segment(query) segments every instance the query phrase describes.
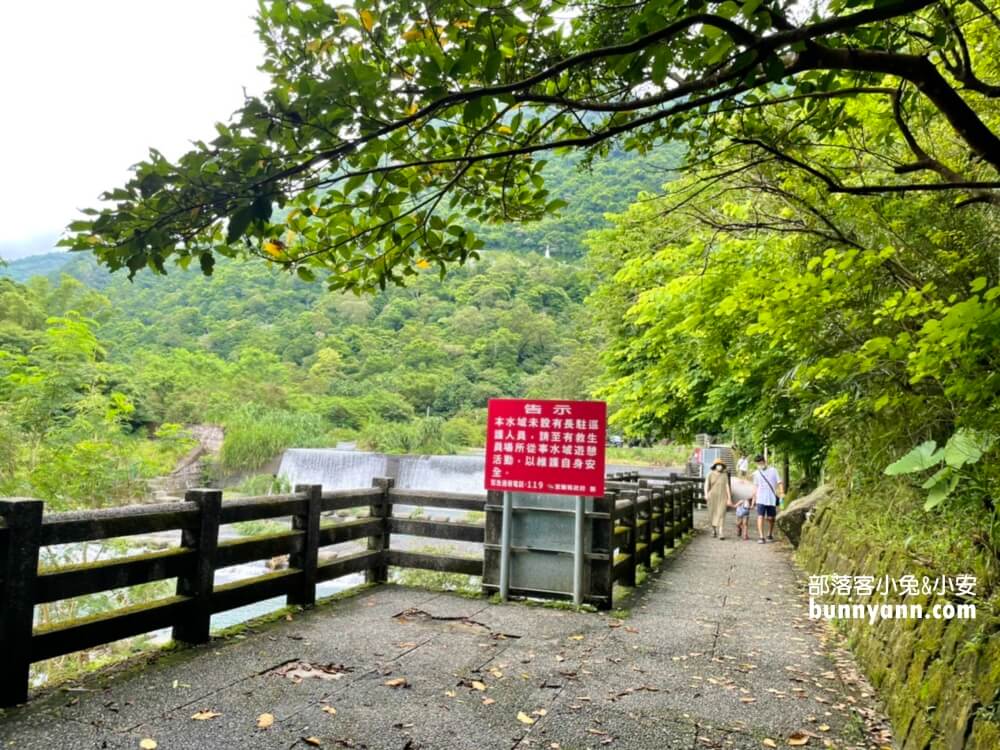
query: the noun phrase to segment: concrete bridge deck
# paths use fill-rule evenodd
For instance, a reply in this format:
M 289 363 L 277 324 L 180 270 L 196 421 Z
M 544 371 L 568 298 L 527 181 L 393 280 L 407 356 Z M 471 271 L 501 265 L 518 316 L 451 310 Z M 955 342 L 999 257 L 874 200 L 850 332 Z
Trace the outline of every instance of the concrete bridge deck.
M 210 645 L 164 654 L 152 665 L 94 675 L 70 690 L 57 690 L 24 706 L 0 713 L 0 748 L 138 748 L 143 739 L 153 739 L 161 750 L 284 748 L 383 748 L 395 750 L 517 748 L 781 748 L 803 743 L 807 747 L 871 747 L 865 728 L 877 716 L 869 688 L 856 680 L 851 659 L 834 649 L 823 628 L 809 621 L 786 545 L 714 539 L 703 530 L 637 591 L 626 618 L 472 599 L 386 585 Z M 269 728 L 257 727 L 261 714 L 274 716 Z M 219 715 L 204 719 L 191 718 L 201 711 Z

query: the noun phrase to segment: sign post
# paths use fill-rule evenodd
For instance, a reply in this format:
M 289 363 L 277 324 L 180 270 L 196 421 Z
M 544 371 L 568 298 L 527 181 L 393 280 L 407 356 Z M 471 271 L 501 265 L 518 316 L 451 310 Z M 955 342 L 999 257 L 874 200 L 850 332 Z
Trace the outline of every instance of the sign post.
M 583 601 L 584 574 L 585 498 L 604 496 L 606 424 L 606 406 L 605 402 L 525 399 L 494 399 L 489 401 L 486 449 L 485 489 L 503 492 L 503 512 L 501 525 L 499 587 L 501 599 L 506 601 L 511 585 L 511 532 L 514 494 L 571 496 L 575 498 L 572 586 L 574 603 L 579 604 Z
M 504 492 L 501 530 L 501 556 L 500 579 L 499 583 L 501 600 L 506 602 L 509 594 L 510 563 L 509 559 L 511 544 L 510 540 L 511 534 L 512 496 L 510 492 Z
M 583 603 L 584 546 L 585 521 L 584 500 L 582 496 L 576 497 L 575 520 L 573 587 L 573 603 L 578 606 Z

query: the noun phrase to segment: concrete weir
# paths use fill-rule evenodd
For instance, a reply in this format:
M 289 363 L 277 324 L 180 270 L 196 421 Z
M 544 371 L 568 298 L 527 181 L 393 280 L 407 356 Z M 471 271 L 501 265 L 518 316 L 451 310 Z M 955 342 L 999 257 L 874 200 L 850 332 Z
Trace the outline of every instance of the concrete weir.
M 332 449 L 287 449 L 283 455 L 278 474 L 287 479 L 292 486 L 299 484 L 321 484 L 325 490 L 344 489 L 370 486 L 374 477 L 388 477 L 394 479 L 395 486 L 399 488 L 485 494 L 483 478 L 484 460 L 483 455 L 390 455 L 372 452 Z

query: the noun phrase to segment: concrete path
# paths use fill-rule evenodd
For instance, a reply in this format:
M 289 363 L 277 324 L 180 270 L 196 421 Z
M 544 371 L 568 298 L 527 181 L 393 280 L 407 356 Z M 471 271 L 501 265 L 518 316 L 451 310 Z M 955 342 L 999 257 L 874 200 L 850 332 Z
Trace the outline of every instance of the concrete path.
M 394 750 L 516 748 L 661 750 L 665 748 L 868 747 L 864 726 L 875 716 L 869 692 L 843 653 L 832 653 L 820 629 L 808 620 L 785 545 L 737 541 L 731 534 L 722 542 L 701 531 L 682 552 L 672 557 L 636 593 L 625 618 L 514 604 L 503 605 L 393 586 L 365 590 L 358 596 L 268 625 L 246 635 L 161 656 L 156 663 L 91 677 L 75 689 L 53 692 L 0 717 L 0 748 L 138 748 L 144 739 L 153 739 L 161 750 L 284 748 L 384 748 Z M 274 717 L 269 728 L 256 726 L 263 713 Z

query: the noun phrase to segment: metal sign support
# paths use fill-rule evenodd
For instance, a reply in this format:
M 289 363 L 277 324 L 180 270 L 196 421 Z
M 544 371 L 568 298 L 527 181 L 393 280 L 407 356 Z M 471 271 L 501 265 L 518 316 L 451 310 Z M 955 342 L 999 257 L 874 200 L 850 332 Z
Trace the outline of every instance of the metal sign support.
M 501 530 L 501 546 L 499 590 L 501 601 L 507 602 L 509 592 L 511 539 L 512 493 L 503 491 L 503 498 Z
M 576 501 L 575 512 L 574 545 L 573 592 L 573 603 L 578 606 L 583 603 L 584 551 L 585 511 L 585 497 L 577 496 Z

